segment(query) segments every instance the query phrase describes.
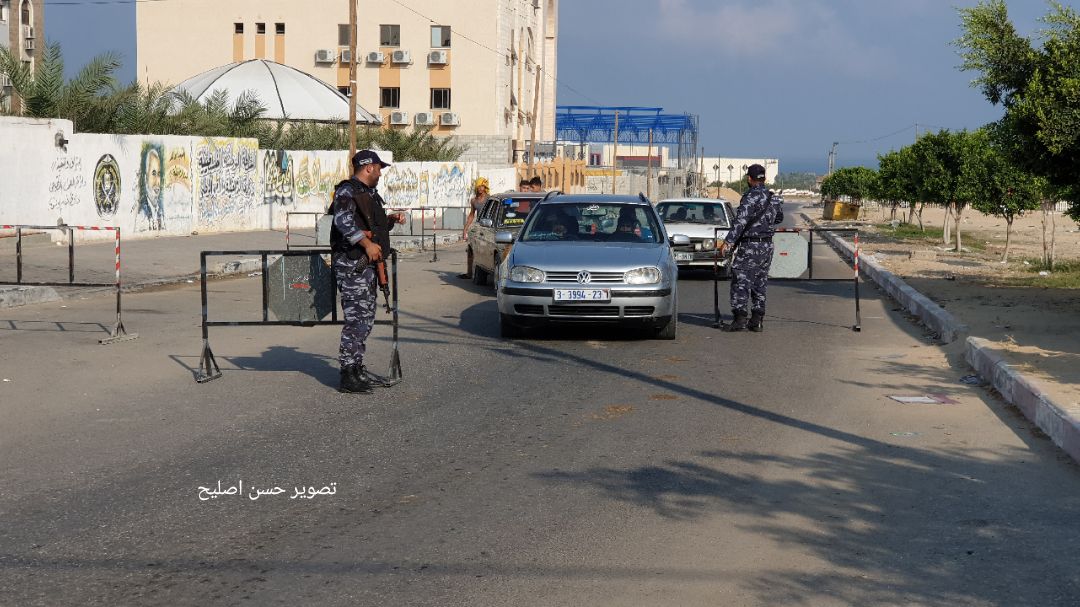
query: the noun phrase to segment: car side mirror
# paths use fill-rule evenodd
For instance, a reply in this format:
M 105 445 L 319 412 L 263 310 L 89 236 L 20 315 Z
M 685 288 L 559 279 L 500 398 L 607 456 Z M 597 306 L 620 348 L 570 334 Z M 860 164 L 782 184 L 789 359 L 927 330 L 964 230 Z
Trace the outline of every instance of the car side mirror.
M 512 244 L 514 241 L 514 236 L 512 232 L 503 230 L 495 233 L 495 240 L 496 244 Z
M 675 234 L 670 236 L 670 241 L 672 245 L 679 246 L 686 246 L 691 244 L 691 240 L 688 236 L 681 234 Z
M 483 218 L 478 221 L 480 226 L 489 228 L 493 226 L 493 221 L 489 218 Z

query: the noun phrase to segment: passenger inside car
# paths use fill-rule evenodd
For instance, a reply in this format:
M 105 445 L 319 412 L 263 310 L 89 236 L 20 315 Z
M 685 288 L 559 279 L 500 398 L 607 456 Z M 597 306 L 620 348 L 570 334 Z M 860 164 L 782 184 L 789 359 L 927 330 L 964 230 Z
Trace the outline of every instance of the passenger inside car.
M 683 206 L 679 206 L 676 210 L 667 217 L 666 220 L 676 222 L 683 221 L 687 221 L 687 208 Z

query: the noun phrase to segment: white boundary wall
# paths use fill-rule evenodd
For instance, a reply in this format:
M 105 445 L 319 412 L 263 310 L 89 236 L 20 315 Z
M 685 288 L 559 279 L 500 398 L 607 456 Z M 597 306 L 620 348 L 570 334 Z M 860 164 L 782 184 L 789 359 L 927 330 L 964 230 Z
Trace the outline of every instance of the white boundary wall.
M 125 239 L 175 235 L 284 228 L 287 211 L 324 211 L 329 205 L 335 184 L 348 177 L 347 151 L 262 151 L 254 139 L 73 134 L 70 120 L 40 120 L 0 117 L 0 224 L 119 226 Z M 477 170 L 475 162 L 401 162 L 385 169 L 379 189 L 390 208 L 467 207 Z M 112 237 L 103 233 L 79 232 L 77 237 L 86 239 Z M 57 132 L 69 141 L 63 148 L 56 146 Z M 388 152 L 379 153 L 385 160 L 393 162 Z

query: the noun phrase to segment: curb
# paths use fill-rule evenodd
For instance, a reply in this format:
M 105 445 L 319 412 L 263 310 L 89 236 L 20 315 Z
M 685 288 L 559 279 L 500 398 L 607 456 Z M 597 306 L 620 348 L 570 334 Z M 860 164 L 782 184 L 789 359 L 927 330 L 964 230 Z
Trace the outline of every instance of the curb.
M 987 381 L 1000 393 L 1005 400 L 1020 409 L 1026 418 L 1033 422 L 1075 461 L 1080 462 L 1080 406 L 1068 409 L 1053 401 L 1034 380 L 1027 378 L 1006 362 L 992 347 L 991 342 L 978 337 L 969 337 L 966 344 L 965 359 L 983 379 Z
M 916 290 L 871 258 L 860 256 L 860 271 L 871 279 L 910 313 L 918 318 L 922 324 L 934 332 L 943 343 L 948 344 L 963 338 L 969 333 L 969 327 L 958 320 L 944 309 Z M 804 214 L 802 214 L 805 220 L 815 227 L 828 243 L 849 261 L 854 257 L 854 247 L 844 239 L 832 233 Z
M 0 288 L 0 308 L 5 308 L 16 307 L 41 303 L 52 302 L 62 300 L 59 294 L 53 287 L 29 287 L 16 286 L 14 287 L 6 287 Z

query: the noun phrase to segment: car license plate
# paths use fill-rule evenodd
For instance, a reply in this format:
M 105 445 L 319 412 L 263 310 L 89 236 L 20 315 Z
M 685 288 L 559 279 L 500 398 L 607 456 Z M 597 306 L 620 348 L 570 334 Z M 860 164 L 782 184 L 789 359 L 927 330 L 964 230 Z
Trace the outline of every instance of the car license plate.
M 676 261 L 693 261 L 693 253 L 683 252 L 675 252 L 674 255 Z
M 598 302 L 608 302 L 611 298 L 610 289 L 556 289 L 554 292 L 554 301 L 575 301 Z

